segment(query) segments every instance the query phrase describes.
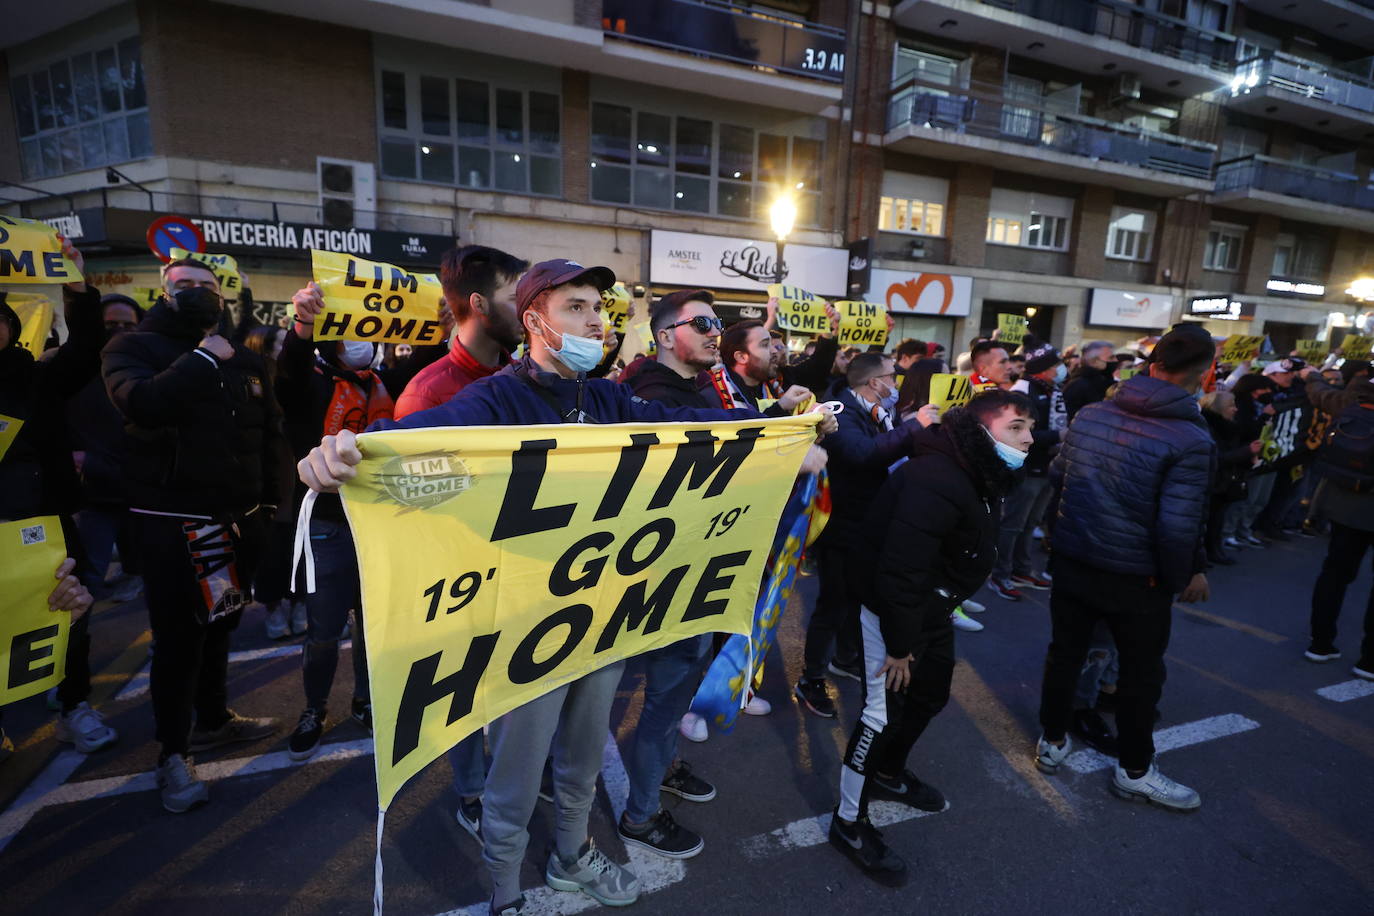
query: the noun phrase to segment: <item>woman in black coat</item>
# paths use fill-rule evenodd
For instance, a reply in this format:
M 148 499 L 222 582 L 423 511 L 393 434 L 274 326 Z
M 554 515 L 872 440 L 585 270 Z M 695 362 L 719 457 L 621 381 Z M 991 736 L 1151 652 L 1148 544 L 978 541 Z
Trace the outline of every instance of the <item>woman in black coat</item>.
M 1241 426 L 1236 422 L 1237 406 L 1235 395 L 1227 391 L 1214 391 L 1202 399 L 1202 412 L 1216 444 L 1218 457 L 1216 476 L 1213 483 L 1205 537 L 1205 544 L 1209 562 L 1221 565 L 1233 565 L 1236 561 L 1226 550 L 1222 543 L 1225 514 L 1229 506 L 1245 498 L 1248 471 L 1261 446 L 1258 438 L 1247 440 Z

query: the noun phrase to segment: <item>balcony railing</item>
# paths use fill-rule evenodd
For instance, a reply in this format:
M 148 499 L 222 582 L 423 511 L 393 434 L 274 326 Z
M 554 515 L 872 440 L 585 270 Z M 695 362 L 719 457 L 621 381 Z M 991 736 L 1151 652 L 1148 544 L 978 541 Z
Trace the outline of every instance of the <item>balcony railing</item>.
M 907 80 L 894 85 L 889 106 L 888 130 L 904 125 L 939 129 L 1008 141 L 1094 160 L 1126 164 L 1191 178 L 1210 180 L 1216 146 L 1172 135 L 1059 110 L 1041 100 L 1017 99 L 1007 96 L 1000 87 L 977 84 L 954 92 L 916 80 Z
M 1352 72 L 1323 65 L 1279 52 L 1266 51 L 1238 63 L 1230 89 L 1232 95 L 1237 96 L 1257 87 L 1270 87 L 1367 115 L 1374 115 L 1374 82 Z
M 1235 58 L 1236 38 L 1228 34 L 1200 27 L 1183 20 L 1116 0 L 981 0 L 986 4 L 1089 34 L 1124 42 L 1134 47 L 1223 71 L 1230 71 Z
M 1216 192 L 1251 189 L 1330 204 L 1374 211 L 1374 190 L 1354 175 L 1280 160 L 1260 155 L 1254 155 L 1222 162 L 1217 166 Z
M 793 20 L 715 0 L 603 0 L 603 28 L 609 36 L 797 76 L 838 83 L 844 77 L 846 30 Z

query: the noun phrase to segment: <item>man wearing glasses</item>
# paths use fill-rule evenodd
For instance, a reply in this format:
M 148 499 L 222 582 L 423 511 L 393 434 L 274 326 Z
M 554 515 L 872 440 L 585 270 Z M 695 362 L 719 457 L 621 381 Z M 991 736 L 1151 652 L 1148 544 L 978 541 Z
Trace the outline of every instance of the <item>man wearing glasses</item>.
M 712 369 L 719 361 L 719 341 L 725 324 L 714 314 L 712 294 L 705 290 L 684 290 L 667 294 L 655 302 L 651 310 L 650 328 L 657 344 L 657 359 L 640 362 L 632 376 L 624 380 L 640 398 L 677 407 L 707 408 L 720 406 L 713 400 L 709 400 L 699 391 L 696 379 L 700 373 Z

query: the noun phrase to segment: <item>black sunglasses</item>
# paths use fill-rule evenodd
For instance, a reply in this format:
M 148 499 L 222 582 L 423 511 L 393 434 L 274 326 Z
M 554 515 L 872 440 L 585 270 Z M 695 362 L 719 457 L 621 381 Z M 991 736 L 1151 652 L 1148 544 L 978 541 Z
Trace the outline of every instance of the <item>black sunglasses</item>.
M 724 321 L 717 317 L 695 316 L 666 326 L 665 330 L 670 330 L 685 325 L 690 325 L 701 334 L 706 335 L 713 329 L 720 331 L 724 330 Z

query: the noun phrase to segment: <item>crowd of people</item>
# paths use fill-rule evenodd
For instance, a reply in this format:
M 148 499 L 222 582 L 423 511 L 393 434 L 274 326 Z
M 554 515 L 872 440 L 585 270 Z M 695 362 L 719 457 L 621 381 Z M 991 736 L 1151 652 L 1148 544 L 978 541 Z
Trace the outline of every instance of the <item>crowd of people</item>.
M 826 477 L 830 520 L 804 560 L 819 585 L 808 613 L 796 702 L 810 715 L 837 717 L 831 678 L 856 680 L 864 696 L 841 767 L 830 843 L 876 881 L 900 886 L 908 869 L 867 815 L 873 797 L 938 811 L 945 796 L 911 769 L 911 750 L 950 697 L 957 631 L 978 632 L 983 586 L 1005 602 L 1047 590 L 1051 616 L 1034 761 L 1048 775 L 1062 769 L 1076 738 L 1118 760 L 1109 784 L 1116 795 L 1181 811 L 1200 807 L 1199 793 L 1159 772 L 1152 745 L 1173 603 L 1207 600 L 1209 567 L 1239 563 L 1280 539 L 1329 536 L 1328 553 L 1312 594 L 1310 661 L 1335 660 L 1338 611 L 1374 534 L 1374 390 L 1368 362 L 1334 356 L 1318 368 L 1292 356 L 1222 362 L 1222 343 L 1190 322 L 1126 348 L 1098 340 L 1059 350 L 1044 341 L 976 337 L 951 363 L 943 345 L 908 339 L 864 350 L 839 346 L 839 315 L 794 357 L 775 317 L 723 324 L 708 290 L 673 291 L 648 306 L 653 353 L 626 359 L 602 319 L 602 294 L 616 283 L 612 271 L 557 258 L 535 264 L 490 247 L 466 246 L 442 256 L 444 344 L 399 348 L 313 337 L 326 300 L 313 282 L 294 295 L 288 327 L 250 327 L 223 299 L 217 273 L 191 257 L 164 265 L 161 299 L 145 312 L 134 300 L 74 282 L 64 288 L 67 338 L 38 357 L 19 346 L 19 316 L 0 303 L 0 413 L 25 422 L 0 464 L 0 520 L 59 515 L 71 556 L 57 571 L 50 607 L 74 612 L 64 680 L 55 693 L 58 739 L 90 754 L 119 738 L 89 701 L 89 607 L 143 593 L 153 637 L 150 683 L 162 806 L 180 814 L 210 800 L 192 755 L 284 733 L 291 758 L 305 761 L 322 746 L 342 639 L 352 634 L 352 720 L 370 732 L 372 717 L 357 557 L 337 489 L 357 472 L 356 435 L 367 430 L 523 424 L 724 421 L 818 409 L 824 414 L 800 474 Z M 587 825 L 622 661 L 591 672 L 508 713 L 450 750 L 458 823 L 479 840 L 492 885 L 491 913 L 518 914 L 529 821 L 541 794 L 550 794 L 558 816 L 546 882 L 614 906 L 636 901 L 639 877 L 592 844 Z M 626 844 L 679 860 L 699 854 L 706 840 L 661 805 L 661 793 L 707 803 L 717 790 L 679 756 L 678 739 L 706 740 L 709 725 L 688 710 L 713 648 L 708 634 L 629 660 L 644 673 L 644 703 L 624 754 L 631 791 L 617 831 Z M 269 638 L 303 635 L 301 705 L 295 725 L 233 711 L 225 688 L 230 638 L 250 601 L 261 605 Z M 319 492 L 308 527 L 317 585 L 312 592 L 295 579 L 290 548 L 298 510 L 308 489 Z M 941 410 L 932 380 L 953 371 L 968 378 L 972 399 Z M 1355 675 L 1374 680 L 1374 595 Z M 771 703 L 749 690 L 744 713 L 768 716 Z

